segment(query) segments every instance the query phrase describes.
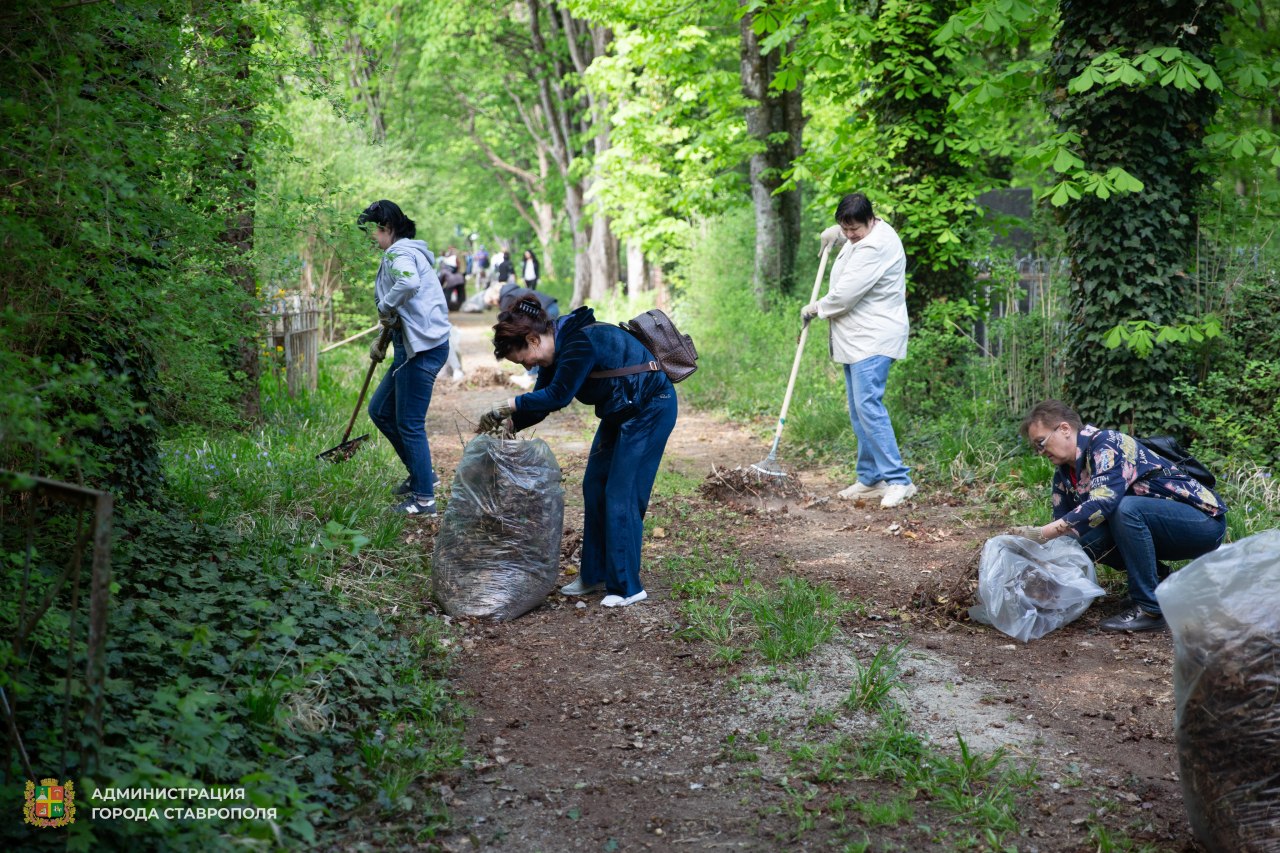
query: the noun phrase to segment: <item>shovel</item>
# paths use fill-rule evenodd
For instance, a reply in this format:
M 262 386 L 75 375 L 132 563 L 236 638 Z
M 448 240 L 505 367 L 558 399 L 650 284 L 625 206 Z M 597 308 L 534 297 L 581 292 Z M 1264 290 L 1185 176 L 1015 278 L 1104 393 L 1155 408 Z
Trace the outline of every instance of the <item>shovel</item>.
M 338 463 L 349 459 L 370 436 L 366 433 L 353 439 L 349 438 L 362 406 L 372 377 L 378 363 L 370 357 L 370 365 L 365 376 L 358 400 L 345 432 L 341 443 L 317 455 L 316 459 L 322 459 L 331 463 Z M 392 332 L 392 328 L 384 327 L 380 337 L 380 343 L 383 350 L 389 344 Z
M 765 459 L 750 466 L 753 471 L 764 477 L 783 477 L 788 475 L 777 463 L 776 455 L 796 381 L 809 328 L 810 319 L 805 319 L 797 341 L 797 348 L 779 417 L 771 449 Z M 810 303 L 817 301 L 827 262 L 830 249 L 829 244 L 822 252 L 820 266 L 813 288 Z

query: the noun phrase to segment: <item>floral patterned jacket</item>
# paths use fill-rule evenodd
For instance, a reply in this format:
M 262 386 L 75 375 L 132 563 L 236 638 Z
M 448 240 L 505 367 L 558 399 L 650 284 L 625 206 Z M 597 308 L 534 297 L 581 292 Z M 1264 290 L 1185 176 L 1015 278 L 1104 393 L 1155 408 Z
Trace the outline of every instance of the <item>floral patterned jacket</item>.
M 1065 519 L 1076 533 L 1107 523 L 1124 495 L 1145 496 L 1180 501 L 1196 508 L 1214 518 L 1227 513 L 1227 507 L 1215 492 L 1143 446 L 1130 436 L 1113 430 L 1102 430 L 1088 424 L 1078 432 L 1075 465 L 1060 465 L 1054 473 L 1052 498 L 1054 519 Z

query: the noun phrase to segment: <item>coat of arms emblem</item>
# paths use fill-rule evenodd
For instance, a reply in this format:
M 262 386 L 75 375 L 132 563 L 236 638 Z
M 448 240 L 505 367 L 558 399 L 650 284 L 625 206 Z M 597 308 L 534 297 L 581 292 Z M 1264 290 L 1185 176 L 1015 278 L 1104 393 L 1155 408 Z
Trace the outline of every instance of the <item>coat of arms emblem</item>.
M 26 795 L 24 811 L 24 821 L 36 827 L 49 828 L 63 827 L 75 821 L 74 790 L 73 782 L 69 780 L 64 784 L 53 778 L 41 779 L 39 786 L 30 780 L 26 781 Z

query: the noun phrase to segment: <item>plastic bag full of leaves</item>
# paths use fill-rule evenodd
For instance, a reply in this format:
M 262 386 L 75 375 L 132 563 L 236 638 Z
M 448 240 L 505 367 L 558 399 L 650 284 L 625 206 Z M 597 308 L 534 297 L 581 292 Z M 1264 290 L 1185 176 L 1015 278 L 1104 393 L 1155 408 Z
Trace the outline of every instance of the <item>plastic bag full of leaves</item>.
M 1042 545 L 1020 536 L 1003 535 L 990 538 L 984 545 L 979 567 L 978 605 L 970 609 L 969 616 L 976 621 L 986 623 L 1023 642 L 1038 638 L 1072 621 L 1085 612 L 1094 598 L 1104 595 L 1105 591 L 1097 584 L 1094 565 L 1076 539 L 1069 536 L 1060 537 Z
M 1280 851 L 1280 530 L 1273 529 L 1222 547 L 1193 561 L 1161 583 L 1155 592 L 1175 642 L 1174 691 L 1176 704 L 1175 729 L 1184 800 L 1194 835 L 1206 849 L 1221 853 Z
M 538 606 L 553 589 L 558 575 L 564 506 L 561 471 L 549 446 L 542 440 L 509 440 L 481 434 L 467 444 L 453 480 L 452 492 L 435 541 L 432 580 L 433 594 L 449 615 L 490 618 L 496 621 L 510 620 Z

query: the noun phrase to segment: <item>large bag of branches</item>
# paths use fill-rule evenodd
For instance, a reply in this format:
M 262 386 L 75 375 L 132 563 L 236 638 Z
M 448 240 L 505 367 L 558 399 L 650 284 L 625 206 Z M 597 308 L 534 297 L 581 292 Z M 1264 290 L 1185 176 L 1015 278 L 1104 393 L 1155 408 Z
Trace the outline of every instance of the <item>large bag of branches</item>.
M 469 441 L 453 479 L 451 495 L 435 541 L 432 580 L 433 594 L 449 615 L 489 618 L 498 621 L 511 620 L 538 606 L 553 589 L 558 575 L 564 504 L 561 471 L 549 446 L 542 440 L 509 440 L 482 434 Z
M 1280 851 L 1280 530 L 1269 530 L 1202 556 L 1161 583 L 1155 592 L 1175 642 L 1174 689 L 1176 704 L 1175 727 L 1184 800 L 1194 833 L 1203 848 L 1220 853 Z
M 1074 537 L 1062 536 L 1041 545 L 1021 536 L 1001 535 L 990 538 L 984 545 L 979 566 L 978 604 L 969 611 L 970 618 L 990 625 L 1023 642 L 1039 638 L 1079 617 L 1090 605 L 1093 599 L 1106 593 L 1096 582 L 1094 564 Z

